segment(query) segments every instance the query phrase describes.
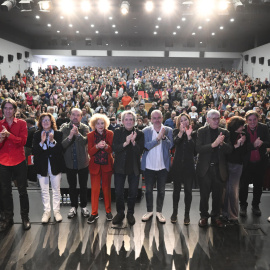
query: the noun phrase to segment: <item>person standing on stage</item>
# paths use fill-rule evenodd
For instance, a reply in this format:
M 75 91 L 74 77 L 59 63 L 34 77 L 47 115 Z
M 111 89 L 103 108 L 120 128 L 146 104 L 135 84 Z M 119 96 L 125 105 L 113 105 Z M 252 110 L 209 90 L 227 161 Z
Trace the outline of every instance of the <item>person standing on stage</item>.
M 66 166 L 66 173 L 67 179 L 69 186 L 70 197 L 71 203 L 71 208 L 68 214 L 68 218 L 72 218 L 77 215 L 78 202 L 77 185 L 77 174 L 79 179 L 80 191 L 81 212 L 84 217 L 89 217 L 90 213 L 88 209 L 86 208 L 87 204 L 87 184 L 89 171 L 88 170 L 89 161 L 87 147 L 87 135 L 89 132 L 89 127 L 81 122 L 82 116 L 82 111 L 77 108 L 72 108 L 70 118 L 70 123 L 65 123 L 61 126 L 60 130 L 63 134 L 63 139 L 62 144 L 64 153 L 64 157 Z
M 27 170 L 25 156 L 24 146 L 27 140 L 27 125 L 24 120 L 15 118 L 15 114 L 17 109 L 17 105 L 15 101 L 7 97 L 1 104 L 1 108 L 5 117 L 4 119 L 0 121 L 0 172 L 1 198 L 3 203 L 5 218 L 5 220 L 0 223 L 0 232 L 6 230 L 12 226 L 14 222 L 13 220 L 14 212 L 12 193 L 12 186 L 11 181 L 13 176 L 17 180 L 18 190 L 20 198 L 20 213 L 24 230 L 27 230 L 31 228 L 31 224 L 29 218 L 29 202 L 27 190 Z
M 259 116 L 256 111 L 250 110 L 246 114 L 246 123 L 245 127 L 247 150 L 246 154 L 244 158 L 243 170 L 240 182 L 239 198 L 240 202 L 240 216 L 245 217 L 247 214 L 247 208 L 248 188 L 250 183 L 253 183 L 253 191 L 252 210 L 253 214 L 257 216 L 261 216 L 261 211 L 259 207 L 261 197 L 262 193 L 263 179 L 267 164 L 267 160 L 266 149 L 270 147 L 270 137 L 268 129 L 266 125 L 258 122 Z
M 163 117 L 161 111 L 155 109 L 151 114 L 151 121 L 153 125 L 145 128 L 143 130 L 145 141 L 144 143 L 145 151 L 142 157 L 142 161 L 141 168 L 145 173 L 146 195 L 147 213 L 142 217 L 142 221 L 146 221 L 150 219 L 153 215 L 153 189 L 156 182 L 157 184 L 157 192 L 156 213 L 156 217 L 160 223 L 166 223 L 166 220 L 162 213 L 163 204 L 165 195 L 165 186 L 168 173 L 169 172 L 171 159 L 170 154 L 170 150 L 173 146 L 173 133 L 172 128 L 164 126 L 162 123 L 163 121 Z
M 222 196 L 224 184 L 228 176 L 226 156 L 228 154 L 232 151 L 232 147 L 230 140 L 229 132 L 225 129 L 219 127 L 220 117 L 219 111 L 213 109 L 207 112 L 207 121 L 209 125 L 202 127 L 198 130 L 196 144 L 196 150 L 199 155 L 196 171 L 199 178 L 200 188 L 200 214 L 199 227 L 206 227 L 208 224 L 208 219 L 211 215 L 211 225 L 219 227 L 223 227 L 223 224 L 220 218 L 220 212 L 222 201 Z M 210 215 L 209 213 L 209 196 L 212 191 L 212 210 Z
M 116 199 L 116 203 L 117 215 L 113 219 L 112 224 L 121 224 L 125 216 L 124 188 L 125 184 L 126 177 L 128 177 L 128 181 L 129 185 L 128 193 L 127 208 L 128 206 L 127 215 L 127 220 L 130 225 L 135 225 L 134 210 L 137 195 L 140 173 L 140 158 L 144 148 L 144 137 L 143 132 L 139 130 L 134 128 L 135 123 L 136 119 L 136 115 L 131 111 L 124 111 L 121 115 L 123 126 L 115 130 L 113 140 L 113 150 L 115 154 L 114 171 L 114 178 Z

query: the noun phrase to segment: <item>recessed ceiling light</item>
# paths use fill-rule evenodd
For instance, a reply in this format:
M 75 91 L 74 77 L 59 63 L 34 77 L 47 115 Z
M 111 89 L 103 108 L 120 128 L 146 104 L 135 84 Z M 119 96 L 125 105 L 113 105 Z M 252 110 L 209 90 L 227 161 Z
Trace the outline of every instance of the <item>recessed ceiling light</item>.
M 186 21 L 186 18 L 184 17 L 183 16 L 182 21 Z
M 154 27 L 158 29 L 160 27 L 157 25 Z
M 80 31 L 76 31 L 77 35 L 79 32 Z
M 51 27 L 51 24 L 47 24 L 48 27 Z
M 198 29 L 202 29 L 202 26 L 199 26 Z
M 60 30 L 57 30 L 57 33 L 60 33 Z
M 160 17 L 158 17 L 157 20 L 160 21 L 163 19 Z
M 180 29 L 182 27 L 178 26 L 177 25 L 177 29 Z
M 216 34 L 213 32 L 212 35 L 213 36 Z
M 106 43 L 106 47 L 107 46 L 110 44 Z
M 118 31 L 115 31 L 115 34 L 118 34 Z
M 202 44 L 202 42 L 199 43 Z
M 73 27 L 73 25 L 71 24 L 69 24 L 69 27 Z
M 83 17 L 86 19 L 84 20 L 88 20 L 88 16 Z
M 197 33 L 193 32 L 192 35 L 195 35 Z
M 158 32 L 153 32 L 154 35 L 158 34 L 156 33 Z
M 100 33 L 98 32 L 100 31 L 95 31 L 96 34 Z
M 94 26 L 94 24 L 91 24 L 92 29 Z
M 151 12 L 152 11 L 154 6 L 153 1 L 147 1 L 145 4 L 145 8 L 147 12 Z
M 40 19 L 40 15 L 39 17 L 37 14 L 36 19 Z
M 113 18 L 114 17 L 109 17 L 109 20 L 112 20 Z
M 176 35 L 176 32 L 173 32 L 173 35 Z
M 62 16 L 60 16 L 60 19 L 64 19 L 64 17 Z
M 230 22 L 234 22 L 234 18 L 232 18 L 231 17 Z
M 209 22 L 211 20 L 208 18 L 206 18 L 206 21 Z
M 113 28 L 117 27 L 115 26 L 117 25 L 112 25 Z
M 135 28 L 137 28 L 136 24 L 134 27 Z
M 223 30 L 225 28 L 222 26 L 220 26 L 220 29 Z

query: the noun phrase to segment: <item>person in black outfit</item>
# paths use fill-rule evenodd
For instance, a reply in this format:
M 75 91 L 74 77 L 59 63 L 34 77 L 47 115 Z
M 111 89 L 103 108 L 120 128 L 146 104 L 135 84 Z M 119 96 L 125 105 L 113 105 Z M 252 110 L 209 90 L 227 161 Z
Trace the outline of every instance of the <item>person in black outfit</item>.
M 219 111 L 211 109 L 207 114 L 207 121 L 209 125 L 201 128 L 198 130 L 196 142 L 196 150 L 199 154 L 196 172 L 199 178 L 200 188 L 200 213 L 201 217 L 199 221 L 199 227 L 206 227 L 208 224 L 208 219 L 211 215 L 211 225 L 219 227 L 223 227 L 223 223 L 220 219 L 220 212 L 222 200 L 223 187 L 228 176 L 226 155 L 232 151 L 232 147 L 230 141 L 229 132 L 225 129 L 219 127 L 220 117 Z M 209 213 L 209 198 L 212 191 L 212 210 L 210 215 Z
M 176 223 L 177 219 L 179 198 L 180 200 L 181 185 L 184 184 L 185 202 L 184 224 L 186 225 L 190 224 L 190 218 L 189 214 L 192 200 L 192 189 L 193 181 L 195 177 L 194 156 L 195 143 L 192 137 L 192 128 L 190 124 L 190 118 L 188 114 L 182 113 L 177 117 L 176 124 L 176 128 L 173 132 L 173 136 L 175 148 L 175 153 L 172 168 L 172 173 L 174 185 L 173 196 L 173 213 L 171 217 L 171 222 Z
M 112 222 L 114 224 L 121 224 L 125 217 L 124 190 L 125 180 L 128 175 L 129 188 L 128 193 L 128 199 L 127 204 L 128 208 L 127 213 L 127 219 L 130 226 L 135 224 L 134 212 L 134 208 L 137 196 L 140 172 L 140 158 L 144 148 L 144 136 L 143 132 L 139 130 L 134 128 L 136 118 L 135 114 L 131 111 L 124 111 L 121 116 L 123 127 L 117 128 L 114 133 L 113 144 L 113 151 L 115 152 L 114 173 L 114 178 L 116 198 L 116 204 L 117 214 L 114 218 Z
M 261 211 L 259 207 L 262 192 L 263 180 L 264 175 L 267 164 L 267 160 L 266 149 L 270 147 L 270 137 L 268 129 L 266 125 L 258 122 L 259 116 L 256 111 L 250 110 L 246 113 L 246 120 L 247 124 L 245 127 L 247 150 L 246 154 L 244 158 L 243 171 L 240 181 L 239 199 L 240 201 L 240 216 L 245 217 L 247 214 L 247 210 L 248 202 L 247 204 L 248 190 L 249 184 L 253 182 L 253 192 L 252 211 L 254 215 L 259 216 L 261 215 Z
M 227 124 L 227 128 L 230 133 L 230 140 L 233 147 L 233 151 L 227 156 L 228 166 L 228 171 L 229 173 L 226 185 L 226 189 L 224 201 L 223 212 L 222 214 L 225 221 L 229 222 L 229 224 L 238 224 L 239 200 L 239 185 L 240 179 L 242 172 L 244 155 L 246 150 L 246 146 L 245 142 L 246 138 L 245 133 L 243 132 L 245 121 L 242 117 L 238 116 L 233 116 L 235 117 L 230 118 Z

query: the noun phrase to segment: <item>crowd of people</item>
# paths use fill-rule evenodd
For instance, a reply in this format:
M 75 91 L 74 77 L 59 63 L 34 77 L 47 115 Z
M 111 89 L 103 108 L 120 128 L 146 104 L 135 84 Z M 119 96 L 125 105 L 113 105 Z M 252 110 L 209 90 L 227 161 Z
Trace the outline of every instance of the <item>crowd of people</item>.
M 141 221 L 148 221 L 153 215 L 153 188 L 157 186 L 156 216 L 159 222 L 165 223 L 166 219 L 162 212 L 165 193 L 165 185 L 169 178 L 173 181 L 173 208 L 171 218 L 172 223 L 177 222 L 178 208 L 181 188 L 184 187 L 185 202 L 184 225 L 190 224 L 190 209 L 192 201 L 192 188 L 196 182 L 200 188 L 200 215 L 199 226 L 204 227 L 208 225 L 209 217 L 213 226 L 222 227 L 226 224 L 238 224 L 238 216 L 247 216 L 247 201 L 249 184 L 253 183 L 252 213 L 260 217 L 261 213 L 259 205 L 263 189 L 270 189 L 269 161 L 270 143 L 270 85 L 267 79 L 262 82 L 258 79 L 252 80 L 249 76 L 237 71 L 226 71 L 213 69 L 171 68 L 146 67 L 142 69 L 135 69 L 131 76 L 129 68 L 99 68 L 91 67 L 68 67 L 40 69 L 37 77 L 30 68 L 22 75 L 19 71 L 10 81 L 3 75 L 0 81 L 1 122 L 0 127 L 0 187 L 1 197 L 0 204 L 1 216 L 0 231 L 4 231 L 13 225 L 13 207 L 11 181 L 15 178 L 20 196 L 21 215 L 24 229 L 30 229 L 31 225 L 29 218 L 29 202 L 27 192 L 27 178 L 37 177 L 40 183 L 43 207 L 42 223 L 48 223 L 51 217 L 49 182 L 52 188 L 53 209 L 54 217 L 57 222 L 63 221 L 60 211 L 60 190 L 61 174 L 65 172 L 68 180 L 71 205 L 68 218 L 76 217 L 78 208 L 77 175 L 80 187 L 81 214 L 92 224 L 99 217 L 98 208 L 100 185 L 102 188 L 107 220 L 112 220 L 114 225 L 120 225 L 125 217 L 124 188 L 126 177 L 129 185 L 126 217 L 130 225 L 135 224 L 134 211 L 140 174 L 145 178 L 147 211 Z M 111 179 L 114 173 L 117 215 L 111 214 Z M 92 213 L 87 208 L 87 182 L 89 172 L 91 181 L 91 201 Z M 34 158 L 34 168 L 30 177 L 26 164 L 32 154 Z M 208 204 L 210 193 L 212 193 L 212 210 L 209 214 Z

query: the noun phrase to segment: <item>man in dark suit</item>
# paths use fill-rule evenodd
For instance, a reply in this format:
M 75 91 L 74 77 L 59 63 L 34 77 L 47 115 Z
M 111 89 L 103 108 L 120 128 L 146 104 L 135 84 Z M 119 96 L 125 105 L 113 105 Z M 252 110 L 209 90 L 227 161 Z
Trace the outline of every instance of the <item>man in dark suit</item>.
M 247 215 L 247 207 L 248 187 L 250 183 L 253 183 L 253 193 L 252 210 L 253 214 L 257 216 L 261 216 L 261 211 L 259 207 L 262 191 L 263 179 L 267 164 L 267 160 L 266 149 L 270 147 L 270 137 L 268 129 L 266 125 L 258 122 L 259 116 L 256 111 L 250 110 L 246 113 L 246 120 L 247 124 L 245 128 L 247 147 L 247 151 L 244 160 L 242 175 L 240 181 L 240 189 L 239 193 L 240 207 L 240 215 L 244 217 Z
M 208 212 L 208 203 L 210 194 L 212 191 L 212 200 L 211 225 L 219 227 L 223 227 L 223 224 L 219 218 L 222 199 L 223 186 L 228 176 L 226 160 L 226 155 L 232 151 L 232 147 L 229 138 L 229 132 L 225 129 L 219 127 L 220 115 L 219 111 L 215 110 L 210 110 L 207 114 L 207 119 L 208 125 L 199 129 L 196 144 L 196 150 L 199 155 L 196 171 L 199 178 L 200 186 L 200 212 L 201 218 L 199 222 L 199 227 L 204 227 L 208 225 L 208 218 L 211 216 Z

